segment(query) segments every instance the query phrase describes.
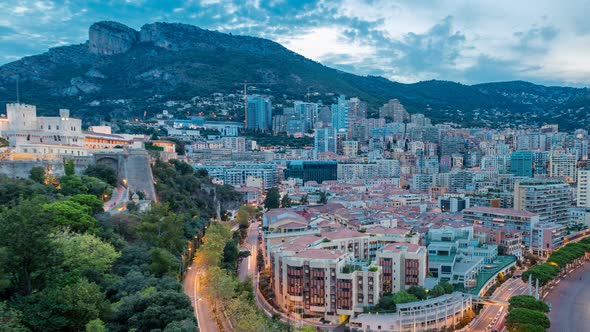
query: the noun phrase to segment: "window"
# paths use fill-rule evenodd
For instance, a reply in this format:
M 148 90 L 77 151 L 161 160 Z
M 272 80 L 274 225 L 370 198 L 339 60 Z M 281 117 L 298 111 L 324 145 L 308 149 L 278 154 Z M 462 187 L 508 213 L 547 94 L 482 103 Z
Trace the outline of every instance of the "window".
M 59 130 L 59 125 L 57 125 L 56 128 L 56 130 Z
M 48 130 L 51 130 L 51 125 L 48 125 Z

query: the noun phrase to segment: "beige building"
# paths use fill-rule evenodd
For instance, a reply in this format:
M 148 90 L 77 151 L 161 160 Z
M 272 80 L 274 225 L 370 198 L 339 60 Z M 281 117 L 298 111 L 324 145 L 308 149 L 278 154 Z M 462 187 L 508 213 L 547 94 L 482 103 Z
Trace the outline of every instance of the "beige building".
M 322 318 L 335 323 L 339 321 L 342 315 L 353 316 L 363 312 L 365 308 L 375 306 L 384 293 L 406 289 L 414 285 L 423 285 L 427 272 L 427 251 L 425 247 L 410 243 L 392 243 L 405 237 L 400 231 L 382 233 L 378 232 L 364 233 L 344 228 L 335 231 L 323 232 L 300 229 L 295 232 L 270 233 L 265 236 L 267 257 L 271 268 L 272 285 L 276 295 L 275 300 L 279 306 L 298 316 Z

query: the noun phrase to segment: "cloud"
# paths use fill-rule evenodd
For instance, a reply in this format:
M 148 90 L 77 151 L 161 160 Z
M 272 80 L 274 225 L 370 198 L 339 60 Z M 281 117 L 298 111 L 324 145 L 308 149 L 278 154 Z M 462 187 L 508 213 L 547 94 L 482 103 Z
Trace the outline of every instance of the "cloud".
M 215 30 L 272 39 L 305 56 L 329 66 L 359 74 L 381 75 L 388 78 L 405 82 L 430 79 L 444 79 L 472 83 L 494 80 L 525 79 L 540 83 L 548 82 L 587 85 L 590 77 L 590 62 L 586 56 L 590 51 L 590 24 L 585 14 L 588 0 L 572 0 L 562 3 L 546 0 L 497 0 L 493 2 L 479 2 L 448 0 L 416 1 L 386 0 L 192 0 L 136 0 L 84 1 L 16 0 L 10 3 L 0 2 L 0 52 L 0 63 L 11 61 L 16 57 L 40 53 L 55 45 L 83 43 L 87 38 L 87 28 L 98 20 L 117 20 L 138 30 L 143 24 L 159 21 L 181 22 Z
M 548 43 L 552 41 L 558 36 L 559 31 L 554 27 L 550 26 L 546 26 L 541 28 L 533 28 L 527 31 L 523 31 L 515 32 L 514 35 L 518 40 L 518 45 L 517 43 L 516 49 L 524 53 L 531 52 L 547 52 L 551 45 Z

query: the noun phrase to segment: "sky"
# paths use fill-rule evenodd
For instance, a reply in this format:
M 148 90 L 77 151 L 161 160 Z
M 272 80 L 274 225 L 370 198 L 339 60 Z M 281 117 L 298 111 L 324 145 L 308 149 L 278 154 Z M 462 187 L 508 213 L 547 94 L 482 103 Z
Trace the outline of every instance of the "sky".
M 88 27 L 96 21 L 115 20 L 136 29 L 147 23 L 160 22 L 181 22 L 217 31 L 268 38 L 280 43 L 289 49 L 328 66 L 361 75 L 378 75 L 404 83 L 435 79 L 455 81 L 467 84 L 497 81 L 522 80 L 549 85 L 590 86 L 590 0 L 547 1 L 543 0 L 464 0 L 326 0 L 322 1 L 294 0 L 197 0 L 187 1 L 165 0 L 110 0 L 106 1 L 62 0 L 0 0 L 0 65 L 26 56 L 45 52 L 48 48 L 85 42 L 88 38 Z

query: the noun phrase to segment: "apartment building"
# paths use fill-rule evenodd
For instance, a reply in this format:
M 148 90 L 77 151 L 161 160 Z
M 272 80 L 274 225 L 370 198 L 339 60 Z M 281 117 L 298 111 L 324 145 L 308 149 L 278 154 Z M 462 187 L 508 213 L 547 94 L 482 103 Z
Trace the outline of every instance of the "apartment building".
M 513 205 L 514 209 L 531 212 L 540 215 L 539 222 L 553 222 L 563 224 L 567 224 L 569 220 L 568 210 L 571 206 L 571 201 L 569 185 L 559 181 L 540 179 L 530 179 L 532 180 L 519 181 L 515 183 L 514 190 Z
M 501 231 L 510 231 L 519 232 L 522 236 L 522 245 L 530 252 L 532 248 L 532 243 L 533 229 L 540 221 L 540 215 L 532 212 L 510 209 L 487 207 L 473 207 L 463 210 L 463 218 L 465 222 L 484 227 L 492 230 Z
M 299 237 L 296 233 L 279 234 L 265 234 L 266 250 L 271 269 L 272 286 L 275 291 L 275 298 L 278 305 L 299 317 L 312 317 L 321 318 L 337 323 L 342 315 L 354 316 L 363 312 L 365 308 L 374 306 L 384 293 L 406 289 L 414 285 L 423 285 L 427 272 L 427 252 L 425 247 L 410 243 L 391 243 L 398 236 L 380 236 L 375 233 L 364 233 L 344 228 L 335 231 L 327 232 L 301 232 Z
M 533 227 L 531 248 L 533 253 L 543 257 L 549 257 L 551 253 L 564 245 L 564 240 L 565 226 L 560 224 L 548 222 L 538 224 Z

